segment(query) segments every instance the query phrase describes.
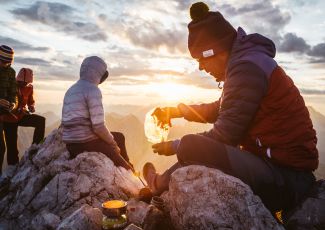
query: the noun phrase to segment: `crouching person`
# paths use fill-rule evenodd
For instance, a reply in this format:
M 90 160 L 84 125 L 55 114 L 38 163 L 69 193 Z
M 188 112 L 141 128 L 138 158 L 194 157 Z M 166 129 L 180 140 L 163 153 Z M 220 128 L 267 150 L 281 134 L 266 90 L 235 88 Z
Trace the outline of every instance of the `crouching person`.
M 45 117 L 35 114 L 31 114 L 35 112 L 35 101 L 33 95 L 33 71 L 28 68 L 22 68 L 19 72 L 16 78 L 17 88 L 17 99 L 18 103 L 17 108 L 12 111 L 12 116 L 7 118 L 4 124 L 4 131 L 7 144 L 7 149 L 8 165 L 16 165 L 19 161 L 19 153 L 17 145 L 17 136 L 18 126 L 27 127 L 33 127 L 35 128 L 33 136 L 33 144 L 38 144 L 44 139 L 45 129 Z
M 122 133 L 110 132 L 105 124 L 104 113 L 102 102 L 102 95 L 98 85 L 105 81 L 108 76 L 107 65 L 102 59 L 96 56 L 86 57 L 81 65 L 80 72 L 80 79 L 73 85 L 69 88 L 65 95 L 62 113 L 63 141 L 64 141 L 72 159 L 79 154 L 86 151 L 100 152 L 104 154 L 112 160 L 116 166 L 121 166 L 127 169 L 133 170 L 133 166 L 129 161 L 126 150 L 124 137 Z

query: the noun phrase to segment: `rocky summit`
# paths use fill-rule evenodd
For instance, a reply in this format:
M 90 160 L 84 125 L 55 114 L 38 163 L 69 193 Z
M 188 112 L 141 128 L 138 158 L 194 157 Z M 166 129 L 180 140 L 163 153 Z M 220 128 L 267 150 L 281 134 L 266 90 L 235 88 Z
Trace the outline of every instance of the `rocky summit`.
M 46 139 L 44 143 L 38 146 L 32 146 L 26 152 L 18 167 L 11 177 L 7 178 L 2 178 L 0 192 L 0 225 L 5 229 L 56 229 L 60 224 L 65 223 L 68 225 L 67 220 L 76 221 L 71 216 L 84 205 L 88 205 L 81 210 L 85 215 L 79 215 L 80 218 L 85 218 L 99 212 L 96 209 L 100 208 L 103 201 L 114 198 L 126 200 L 137 195 L 139 190 L 142 186 L 141 182 L 129 172 L 122 168 L 114 166 L 113 162 L 102 153 L 86 152 L 79 155 L 74 159 L 69 160 L 69 154 L 66 149 L 64 144 L 61 140 L 61 130 L 55 130 Z M 91 226 L 84 225 L 84 229 L 92 229 Z M 69 229 L 81 229 L 75 226 Z
M 264 206 L 259 198 L 255 196 L 249 187 L 241 181 L 218 170 L 200 166 L 190 166 L 179 169 L 172 175 L 169 191 L 161 195 L 165 203 L 158 207 L 138 200 L 138 194 L 143 185 L 131 172 L 119 167 L 115 167 L 111 160 L 101 153 L 91 152 L 84 152 L 72 160 L 61 139 L 61 129 L 53 131 L 41 145 L 32 145 L 25 153 L 18 166 L 7 170 L 2 177 L 0 183 L 0 229 L 27 229 L 46 230 L 50 229 L 65 230 L 72 230 L 101 229 L 103 216 L 101 206 L 103 202 L 112 199 L 122 199 L 128 202 L 128 214 L 129 225 L 127 229 L 224 229 L 284 229 Z M 322 180 L 313 191 L 313 197 L 306 200 L 295 212 L 292 216 L 289 228 L 296 229 L 313 229 L 309 226 L 317 227 L 323 226 L 324 221 L 319 213 L 324 209 L 324 184 Z M 310 214 L 310 218 L 304 218 L 312 206 L 318 209 Z M 319 204 L 314 206 L 313 202 Z

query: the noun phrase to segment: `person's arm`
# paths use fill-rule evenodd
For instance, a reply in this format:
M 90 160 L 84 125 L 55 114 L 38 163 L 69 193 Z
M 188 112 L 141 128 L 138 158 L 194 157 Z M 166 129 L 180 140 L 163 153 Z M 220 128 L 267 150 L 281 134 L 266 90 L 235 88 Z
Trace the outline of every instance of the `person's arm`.
M 12 110 L 13 109 L 17 103 L 16 99 L 17 93 L 17 86 L 15 76 L 16 72 L 12 69 L 12 71 L 9 77 L 9 81 L 8 96 L 8 101 L 10 102 L 10 106 Z
M 29 86 L 31 87 L 31 93 L 29 95 L 27 104 L 28 106 L 29 111 L 32 113 L 36 112 L 35 111 L 35 102 L 33 94 L 33 86 Z
M 95 134 L 100 138 L 106 142 L 111 146 L 112 146 L 114 150 L 114 155 L 113 153 L 110 157 L 111 159 L 117 166 L 121 166 L 128 170 L 133 170 L 131 171 L 135 172 L 133 165 L 128 162 L 122 157 L 120 153 L 120 149 L 114 139 L 114 137 L 108 129 L 105 124 L 104 110 L 102 102 L 102 95 L 99 89 L 97 88 L 96 90 L 92 90 L 90 94 L 87 97 L 87 103 L 89 111 L 91 123 L 92 123 L 92 128 Z
M 220 105 L 219 100 L 214 102 L 197 105 L 186 105 L 182 103 L 177 106 L 178 109 L 184 118 L 185 119 L 189 121 L 193 121 L 203 123 L 214 123 L 217 119 L 219 112 L 219 107 Z
M 158 107 L 153 111 L 154 112 L 150 115 L 153 116 L 157 119 L 158 123 L 158 126 L 165 127 L 163 126 L 167 124 L 171 127 L 171 119 L 175 118 L 179 118 L 183 117 L 177 107 L 161 107 L 163 108 Z
M 158 125 L 165 126 L 163 125 L 167 124 L 171 127 L 171 119 L 176 118 L 183 118 L 189 121 L 193 121 L 203 123 L 214 123 L 216 120 L 218 116 L 219 106 L 219 101 L 215 102 L 197 105 L 186 105 L 182 103 L 181 103 L 176 107 L 168 107 L 156 108 L 152 114 L 152 115 L 156 117 L 158 121 Z
M 214 127 L 209 131 L 202 134 L 211 138 L 227 144 L 235 146 L 239 144 L 243 136 L 245 135 L 253 121 L 264 96 L 266 95 L 268 86 L 268 80 L 266 74 L 256 65 L 250 62 L 243 62 L 233 67 L 228 74 L 226 81 L 224 85 L 222 102 L 220 106 L 219 114 L 218 118 L 214 124 Z
M 93 90 L 88 94 L 86 99 L 92 125 L 92 128 L 95 134 L 100 138 L 106 142 L 111 145 L 117 146 L 113 136 L 108 129 L 105 124 L 104 109 L 102 103 L 102 95 L 99 89 L 98 88 L 95 90 Z

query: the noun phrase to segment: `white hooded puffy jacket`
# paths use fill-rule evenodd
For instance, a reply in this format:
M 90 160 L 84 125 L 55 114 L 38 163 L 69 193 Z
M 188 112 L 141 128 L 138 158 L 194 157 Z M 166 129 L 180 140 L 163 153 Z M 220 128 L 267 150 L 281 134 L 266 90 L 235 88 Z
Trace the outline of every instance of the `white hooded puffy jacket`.
M 65 143 L 83 143 L 100 138 L 109 143 L 116 144 L 112 135 L 108 130 L 105 124 L 104 109 L 102 103 L 102 95 L 98 85 L 100 82 L 101 78 L 107 69 L 106 63 L 100 58 L 96 56 L 92 56 L 87 58 L 81 63 L 80 74 L 80 79 L 73 85 L 69 88 L 64 97 L 64 102 L 62 112 L 63 137 L 62 138 Z

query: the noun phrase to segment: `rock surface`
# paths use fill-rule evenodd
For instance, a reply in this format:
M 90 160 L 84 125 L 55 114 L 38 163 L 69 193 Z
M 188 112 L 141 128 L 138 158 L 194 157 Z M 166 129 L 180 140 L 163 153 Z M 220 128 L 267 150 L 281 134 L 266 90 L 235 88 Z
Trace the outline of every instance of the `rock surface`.
M 146 203 L 141 201 L 138 201 L 134 199 L 132 199 L 128 201 L 127 211 L 128 213 L 128 218 L 130 222 L 136 224 L 137 226 L 141 226 L 144 222 L 145 219 L 147 215 L 150 210 L 150 206 Z
M 18 168 L 12 177 L 2 180 L 0 186 L 1 190 L 0 203 L 0 228 L 9 229 L 54 229 L 63 223 L 67 226 L 74 223 L 76 216 L 79 222 L 97 219 L 93 216 L 93 208 L 100 208 L 102 202 L 109 199 L 122 199 L 126 200 L 137 195 L 139 190 L 143 187 L 139 179 L 133 176 L 132 172 L 119 167 L 115 167 L 112 161 L 101 153 L 90 153 L 86 152 L 79 155 L 74 159 L 70 160 L 69 155 L 61 139 L 61 130 L 56 130 L 49 135 L 44 143 L 38 146 L 31 146 L 26 152 L 19 164 Z M 77 229 L 89 229 L 84 224 L 84 228 Z M 59 229 L 69 229 L 69 228 L 60 227 Z M 79 210 L 76 215 L 75 210 Z
M 67 230 L 84 229 L 99 230 L 101 229 L 102 217 L 102 212 L 97 208 L 93 208 L 90 206 L 86 204 L 81 207 L 81 208 L 77 210 L 71 215 L 63 221 L 61 223 L 58 227 L 57 230 Z
M 164 212 L 153 205 L 150 205 L 146 203 L 141 201 L 137 201 L 136 199 L 132 199 L 128 201 L 128 209 L 127 207 L 128 214 L 128 218 L 129 222 L 133 223 L 138 226 L 140 226 L 145 230 L 169 230 L 174 229 L 170 220 L 168 213 L 164 213 Z
M 169 185 L 169 192 L 163 195 L 170 213 L 173 224 L 176 229 L 241 229 L 284 229 L 276 221 L 262 203 L 259 197 L 255 196 L 249 187 L 238 179 L 227 175 L 218 170 L 209 168 L 202 166 L 189 166 L 177 170 L 173 173 L 171 181 Z

